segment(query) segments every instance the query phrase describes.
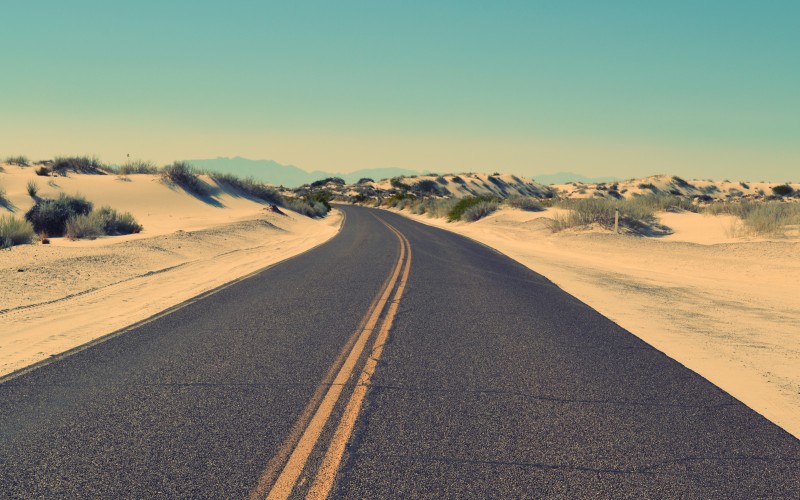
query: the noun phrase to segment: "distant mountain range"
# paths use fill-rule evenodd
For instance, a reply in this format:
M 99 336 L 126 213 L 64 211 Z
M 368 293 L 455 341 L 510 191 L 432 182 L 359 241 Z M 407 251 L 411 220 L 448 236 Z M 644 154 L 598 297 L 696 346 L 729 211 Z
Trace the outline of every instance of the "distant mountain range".
M 399 176 L 422 175 L 429 172 L 400 168 L 376 168 L 359 170 L 349 173 L 342 173 L 319 171 L 313 171 L 309 172 L 293 165 L 284 165 L 271 160 L 255 160 L 239 157 L 229 158 L 223 157 L 212 159 L 204 159 L 186 160 L 191 164 L 200 169 L 233 174 L 243 177 L 252 177 L 257 180 L 275 185 L 282 185 L 286 187 L 296 187 L 329 177 L 341 177 L 348 183 L 354 183 L 363 178 L 370 178 L 376 180 Z M 616 177 L 596 177 L 592 178 L 570 172 L 560 172 L 553 174 L 537 175 L 532 177 L 526 176 L 541 184 L 562 184 L 570 182 L 597 183 L 618 181 Z
M 286 187 L 295 187 L 329 177 L 340 177 L 349 183 L 354 183 L 363 178 L 370 178 L 377 180 L 398 176 L 419 175 L 423 173 L 415 170 L 396 168 L 382 168 L 364 169 L 349 173 L 342 173 L 318 171 L 309 172 L 292 165 L 284 165 L 271 160 L 255 160 L 239 157 L 230 158 L 221 157 L 214 159 L 185 160 L 199 169 L 228 173 L 244 177 L 252 177 L 257 180 L 275 185 L 282 185 Z

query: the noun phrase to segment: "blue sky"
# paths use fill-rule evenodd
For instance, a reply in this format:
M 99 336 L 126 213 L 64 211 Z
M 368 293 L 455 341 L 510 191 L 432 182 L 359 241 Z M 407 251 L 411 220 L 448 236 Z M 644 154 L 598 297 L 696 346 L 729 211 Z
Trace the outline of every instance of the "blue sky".
M 36 158 L 64 154 L 95 154 L 112 163 L 130 156 L 164 162 L 176 159 L 239 155 L 296 164 L 301 168 L 346 171 L 369 167 L 393 166 L 441 171 L 500 170 L 526 175 L 568 170 L 590 175 L 641 176 L 655 173 L 752 180 L 797 180 L 800 165 L 800 1 L 512 1 L 294 2 L 236 1 L 224 2 L 144 0 L 136 2 L 52 1 L 3 3 L 0 16 L 5 20 L 0 53 L 0 155 L 23 154 Z

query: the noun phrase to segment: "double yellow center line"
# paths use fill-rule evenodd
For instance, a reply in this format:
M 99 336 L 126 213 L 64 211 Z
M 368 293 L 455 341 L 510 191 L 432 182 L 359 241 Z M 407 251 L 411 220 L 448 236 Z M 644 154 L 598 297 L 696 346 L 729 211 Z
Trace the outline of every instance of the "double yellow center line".
M 286 499 L 292 493 L 337 403 L 341 399 L 346 384 L 352 377 L 366 347 L 377 330 L 372 350 L 363 367 L 319 467 L 313 477 L 307 498 L 326 498 L 329 494 L 369 386 L 384 347 L 406 285 L 411 265 L 411 247 L 406 237 L 390 224 L 376 217 L 383 224 L 398 238 L 400 245 L 400 254 L 391 274 L 372 303 L 357 329 L 349 339 L 298 419 L 286 440 L 267 466 L 256 487 L 251 493 L 250 498 Z

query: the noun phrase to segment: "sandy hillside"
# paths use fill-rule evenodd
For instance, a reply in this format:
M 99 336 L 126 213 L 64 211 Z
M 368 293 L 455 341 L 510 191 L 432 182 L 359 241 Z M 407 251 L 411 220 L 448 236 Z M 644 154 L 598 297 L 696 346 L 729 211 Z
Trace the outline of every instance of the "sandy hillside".
M 70 194 L 79 193 L 98 206 L 109 205 L 118 210 L 131 212 L 144 227 L 140 234 L 74 241 L 63 238 L 51 238 L 51 244 L 20 245 L 0 252 L 0 367 L 1 376 L 85 343 L 152 316 L 170 307 L 323 243 L 338 232 L 342 219 L 338 210 L 321 220 L 315 220 L 284 209 L 285 216 L 272 212 L 267 205 L 230 190 L 217 190 L 212 198 L 199 199 L 174 186 L 170 188 L 153 175 L 129 175 L 127 181 L 114 176 L 71 174 L 67 177 L 38 177 L 32 169 L 4 165 L 0 177 L 0 185 L 10 203 L 0 209 L 0 214 L 13 213 L 20 218 L 34 203 L 26 191 L 26 183 L 32 179 L 40 185 L 39 197 L 54 197 L 61 191 Z
M 551 191 L 549 187 L 537 183 L 527 178 L 510 174 L 460 173 L 462 174 L 425 175 L 397 178 L 397 181 L 410 187 L 413 193 L 421 188 L 425 192 L 432 192 L 439 195 L 459 197 L 472 196 L 495 196 L 503 198 L 510 196 L 531 196 L 544 197 Z M 392 179 L 385 179 L 375 182 L 371 182 L 360 185 L 352 186 L 348 194 L 352 196 L 358 193 L 359 188 L 370 187 L 380 190 L 387 191 L 398 187 L 392 184 Z M 429 186 L 435 186 L 435 191 Z
M 737 221 L 731 216 L 715 216 L 692 213 L 662 213 L 658 214 L 675 232 L 664 239 L 621 236 L 602 230 L 552 234 L 547 221 L 558 209 L 535 213 L 505 208 L 480 221 L 448 223 L 422 215 L 403 214 L 417 220 L 468 236 L 500 251 L 536 271 L 658 349 L 702 375 L 794 435 L 800 437 L 800 296 L 800 239 L 731 238 L 728 228 Z
M 735 200 L 739 199 L 752 200 L 763 199 L 773 194 L 772 187 L 785 183 L 753 182 L 722 180 L 685 180 L 677 176 L 657 175 L 643 178 L 614 182 L 588 184 L 579 182 L 551 185 L 560 198 L 587 198 L 596 197 L 631 198 L 635 196 L 653 194 L 671 194 L 693 198 L 699 197 L 706 201 L 719 200 Z M 800 190 L 800 183 L 790 183 L 794 190 Z

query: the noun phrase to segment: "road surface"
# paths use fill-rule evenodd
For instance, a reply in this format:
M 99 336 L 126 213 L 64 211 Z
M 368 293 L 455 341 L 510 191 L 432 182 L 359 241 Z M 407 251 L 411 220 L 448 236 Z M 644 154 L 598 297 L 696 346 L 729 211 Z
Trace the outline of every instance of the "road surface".
M 383 211 L 346 206 L 344 228 L 330 242 L 106 340 L 0 383 L 0 497 L 337 497 L 352 498 L 608 496 L 657 497 L 795 497 L 800 489 L 800 442 L 691 371 L 657 351 L 534 272 L 478 243 Z

